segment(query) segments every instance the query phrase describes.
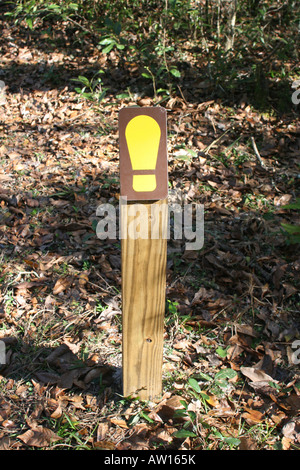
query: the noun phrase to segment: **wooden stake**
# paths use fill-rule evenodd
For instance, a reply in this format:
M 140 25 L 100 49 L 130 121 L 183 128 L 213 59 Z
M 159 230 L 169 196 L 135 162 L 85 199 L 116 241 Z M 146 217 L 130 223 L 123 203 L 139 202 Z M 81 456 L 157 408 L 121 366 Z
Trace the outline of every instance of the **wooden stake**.
M 120 193 L 121 199 L 120 214 L 121 218 L 122 282 L 123 350 L 123 396 L 136 395 L 143 400 L 151 399 L 161 394 L 162 386 L 163 333 L 164 325 L 168 212 L 167 200 L 168 194 L 166 110 L 160 107 L 146 108 L 124 108 L 120 110 L 119 117 L 120 167 Z
M 139 214 L 139 228 L 141 235 L 146 234 L 147 238 L 130 238 L 130 224 L 134 223 L 134 216 L 131 211 L 133 204 L 121 205 L 121 229 L 127 238 L 122 239 L 122 279 L 123 353 L 123 395 L 128 396 L 134 394 L 144 401 L 160 395 L 162 391 L 162 370 L 166 277 L 167 242 L 166 235 L 168 219 L 167 199 L 151 202 L 139 202 L 142 209 Z M 153 240 L 153 228 L 157 229 L 159 225 L 159 236 Z

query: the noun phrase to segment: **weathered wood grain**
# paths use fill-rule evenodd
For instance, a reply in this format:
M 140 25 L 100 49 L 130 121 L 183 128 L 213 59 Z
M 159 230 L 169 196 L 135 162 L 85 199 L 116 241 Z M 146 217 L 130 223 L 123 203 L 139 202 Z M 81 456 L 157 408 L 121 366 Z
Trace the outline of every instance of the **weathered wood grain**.
M 128 238 L 122 240 L 122 327 L 123 359 L 123 393 L 125 397 L 136 393 L 141 399 L 150 399 L 161 394 L 162 379 L 163 338 L 165 303 L 166 275 L 167 243 L 165 234 L 167 225 L 167 204 L 166 200 L 142 203 L 145 213 L 139 220 L 141 224 L 140 230 L 142 234 L 148 233 L 148 239 L 136 239 Z M 121 206 L 121 221 L 123 234 L 130 232 L 130 224 L 134 218 L 131 214 L 131 204 Z M 157 239 L 151 239 L 151 222 L 153 227 L 160 225 L 160 231 Z M 155 205 L 163 211 L 151 215 L 151 209 Z M 146 232 L 142 229 L 146 227 Z

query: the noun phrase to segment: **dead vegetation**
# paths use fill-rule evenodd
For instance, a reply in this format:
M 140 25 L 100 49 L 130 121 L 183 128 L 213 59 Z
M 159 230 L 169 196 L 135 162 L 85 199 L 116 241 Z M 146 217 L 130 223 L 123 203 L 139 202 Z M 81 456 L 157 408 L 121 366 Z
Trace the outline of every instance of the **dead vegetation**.
M 185 43 L 184 52 L 192 64 L 174 93 L 161 103 L 168 111 L 169 190 L 180 190 L 186 201 L 205 204 L 205 243 L 201 251 L 186 251 L 184 241 L 169 240 L 168 249 L 167 301 L 165 323 L 163 381 L 164 394 L 156 402 L 144 403 L 133 397 L 122 397 L 121 378 L 121 345 L 122 337 L 120 247 L 119 240 L 99 240 L 95 235 L 96 209 L 100 203 L 110 202 L 118 206 L 119 184 L 118 153 L 118 110 L 124 106 L 154 104 L 164 97 L 141 92 L 139 66 L 115 50 L 106 55 L 85 39 L 81 48 L 71 48 L 66 22 L 52 25 L 51 32 L 30 31 L 23 22 L 17 25 L 2 18 L 2 65 L 1 76 L 7 88 L 0 110 L 1 297 L 0 338 L 5 344 L 6 360 L 0 370 L 0 449 L 21 449 L 29 448 L 134 450 L 139 449 L 300 449 L 299 425 L 300 383 L 297 350 L 300 331 L 299 314 L 299 244 L 291 244 L 288 234 L 281 227 L 282 223 L 297 224 L 297 211 L 285 209 L 285 204 L 296 202 L 300 149 L 299 124 L 295 108 L 285 113 L 266 113 L 251 105 L 251 98 L 242 93 L 230 102 L 217 97 L 216 85 L 196 62 L 191 43 Z M 79 95 L 71 82 L 87 68 L 106 70 L 103 82 L 109 89 L 99 105 Z M 68 47 L 63 51 L 56 45 L 64 35 Z M 120 89 L 131 88 L 126 97 L 116 98 Z M 286 71 L 293 70 L 294 63 L 285 60 Z

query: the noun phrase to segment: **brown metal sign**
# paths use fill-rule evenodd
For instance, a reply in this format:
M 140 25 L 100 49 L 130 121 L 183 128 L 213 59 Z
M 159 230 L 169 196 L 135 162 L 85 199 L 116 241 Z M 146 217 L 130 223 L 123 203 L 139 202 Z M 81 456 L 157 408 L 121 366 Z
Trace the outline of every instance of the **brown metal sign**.
M 136 108 L 122 108 L 119 113 L 119 137 L 120 159 L 120 196 L 126 196 L 129 201 L 140 200 L 156 200 L 165 199 L 168 194 L 167 142 L 166 109 L 159 107 L 152 107 Z

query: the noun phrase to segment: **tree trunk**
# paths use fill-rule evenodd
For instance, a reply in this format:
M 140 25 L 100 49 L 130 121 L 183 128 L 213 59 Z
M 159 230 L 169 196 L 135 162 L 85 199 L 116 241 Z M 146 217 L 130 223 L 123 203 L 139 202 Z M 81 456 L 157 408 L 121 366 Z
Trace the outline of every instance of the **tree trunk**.
M 225 50 L 226 52 L 232 49 L 233 49 L 235 33 L 236 18 L 237 8 L 237 0 L 230 0 L 228 7 L 228 18 L 227 22 L 225 36 L 226 34 L 226 39 Z

